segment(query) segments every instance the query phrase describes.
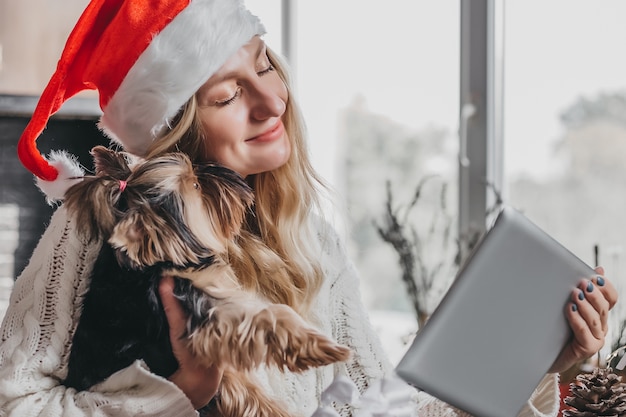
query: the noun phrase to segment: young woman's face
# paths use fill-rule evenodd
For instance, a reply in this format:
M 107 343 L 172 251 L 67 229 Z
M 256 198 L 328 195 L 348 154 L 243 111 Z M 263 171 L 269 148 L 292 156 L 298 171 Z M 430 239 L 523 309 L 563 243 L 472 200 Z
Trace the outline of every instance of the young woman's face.
M 254 37 L 250 42 L 242 47 L 198 90 L 197 97 L 201 121 L 205 135 L 206 159 L 220 163 L 244 176 L 272 170 L 281 166 L 287 162 L 291 152 L 290 142 L 281 119 L 285 111 L 288 98 L 287 88 L 271 64 L 267 56 L 265 44 L 259 37 Z

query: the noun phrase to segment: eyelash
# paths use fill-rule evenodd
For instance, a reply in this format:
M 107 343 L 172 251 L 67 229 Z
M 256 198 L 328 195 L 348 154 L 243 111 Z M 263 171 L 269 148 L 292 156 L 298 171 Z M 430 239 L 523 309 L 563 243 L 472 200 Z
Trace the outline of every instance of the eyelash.
M 241 87 L 238 87 L 236 92 L 235 93 L 231 98 L 221 101 L 216 102 L 216 105 L 221 107 L 226 106 L 231 104 L 240 96 L 242 91 Z M 263 76 L 275 70 L 275 68 L 271 63 L 267 68 L 262 70 L 257 73 L 258 76 Z
M 275 70 L 275 67 L 270 63 L 266 69 L 262 70 L 256 74 L 260 75 L 258 76 L 262 76 L 267 74 Z
M 222 101 L 218 101 L 217 100 L 216 105 L 220 107 L 226 106 L 231 104 L 240 96 L 242 91 L 241 87 L 238 87 L 235 93 L 231 98 Z

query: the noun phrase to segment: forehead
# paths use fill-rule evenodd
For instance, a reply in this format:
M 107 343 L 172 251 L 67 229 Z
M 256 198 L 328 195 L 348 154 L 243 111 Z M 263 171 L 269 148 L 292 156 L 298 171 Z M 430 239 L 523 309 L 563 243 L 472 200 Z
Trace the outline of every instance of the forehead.
M 262 55 L 265 50 L 265 43 L 260 37 L 255 36 L 247 43 L 238 49 L 209 79 L 206 84 L 215 84 L 238 75 L 241 71 L 256 63 L 257 59 Z

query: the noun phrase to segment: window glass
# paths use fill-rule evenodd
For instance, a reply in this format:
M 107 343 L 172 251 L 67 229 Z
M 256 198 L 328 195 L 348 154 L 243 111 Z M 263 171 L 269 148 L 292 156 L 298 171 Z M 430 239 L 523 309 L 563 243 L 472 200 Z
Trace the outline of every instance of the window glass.
M 608 275 L 617 286 L 623 286 L 626 251 L 626 226 L 623 213 L 626 203 L 626 62 L 623 46 L 626 33 L 623 17 L 626 13 L 626 3 L 619 0 L 558 0 L 550 1 L 529 0 L 522 2 L 507 2 L 505 6 L 505 92 L 504 101 L 505 167 L 505 200 L 522 210 L 533 220 L 591 265 L 598 263 L 604 266 Z M 625 316 L 618 305 L 614 310 L 616 318 Z
M 398 343 L 415 325 L 413 308 L 405 286 L 398 250 L 383 240 L 374 225 L 385 226 L 386 182 L 390 184 L 394 212 L 398 211 L 397 220 L 405 226 L 402 232 L 416 265 L 409 270 L 415 281 L 433 276 L 442 288 L 453 275 L 456 246 L 451 240 L 456 233 L 457 199 L 457 173 L 459 90 L 459 1 L 437 1 L 392 0 L 385 2 L 354 0 L 320 0 L 312 2 L 297 2 L 297 91 L 309 131 L 311 150 L 315 166 L 336 190 L 344 205 L 346 224 L 340 228 L 347 235 L 350 253 L 363 279 L 363 299 L 394 360 L 399 350 Z M 405 222 L 403 213 L 424 180 L 422 192 Z M 429 310 L 437 303 L 440 290 L 429 293 L 423 302 Z

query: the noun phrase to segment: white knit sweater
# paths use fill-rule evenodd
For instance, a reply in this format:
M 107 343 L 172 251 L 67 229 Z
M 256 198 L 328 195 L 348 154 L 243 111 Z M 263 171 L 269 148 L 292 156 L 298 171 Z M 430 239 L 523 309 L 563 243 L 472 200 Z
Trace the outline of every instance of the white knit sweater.
M 29 263 L 15 284 L 9 307 L 0 330 L 0 417 L 26 417 L 139 416 L 196 417 L 197 413 L 183 393 L 171 382 L 153 374 L 139 361 L 113 375 L 89 391 L 79 392 L 60 384 L 66 375 L 71 340 L 79 319 L 81 302 L 89 284 L 88 278 L 100 247 L 98 242 L 88 243 L 78 236 L 64 208 L 60 207 L 54 214 Z M 283 373 L 273 370 L 260 370 L 258 375 L 267 390 L 287 402 L 295 416 L 310 416 L 318 407 L 320 395 L 338 374 L 348 375 L 363 392 L 371 380 L 392 373 L 393 369 L 386 357 L 378 338 L 370 326 L 360 298 L 358 276 L 339 241 L 329 227 L 319 227 L 319 235 L 323 244 L 322 262 L 326 279 L 314 304 L 314 314 L 308 319 L 322 331 L 352 348 L 355 353 L 349 363 L 329 366 L 300 374 Z M 555 376 L 548 376 L 542 382 L 521 415 L 542 417 L 556 415 L 558 407 L 558 392 Z M 418 406 L 420 416 L 467 416 L 427 396 L 423 396 Z M 352 415 L 349 406 L 338 410 L 341 416 Z

